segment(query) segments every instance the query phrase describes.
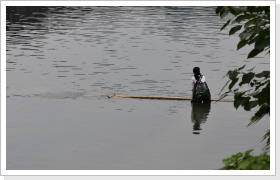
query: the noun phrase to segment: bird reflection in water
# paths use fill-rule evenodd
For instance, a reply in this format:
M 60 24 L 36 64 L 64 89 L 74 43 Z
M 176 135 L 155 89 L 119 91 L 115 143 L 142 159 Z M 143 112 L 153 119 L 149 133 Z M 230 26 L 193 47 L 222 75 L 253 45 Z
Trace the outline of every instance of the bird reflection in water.
M 206 103 L 198 102 L 193 102 L 192 104 L 192 108 L 191 119 L 193 124 L 194 122 L 193 129 L 193 134 L 200 134 L 201 127 L 200 127 L 202 123 L 205 123 L 207 119 L 210 112 L 211 106 L 211 102 Z

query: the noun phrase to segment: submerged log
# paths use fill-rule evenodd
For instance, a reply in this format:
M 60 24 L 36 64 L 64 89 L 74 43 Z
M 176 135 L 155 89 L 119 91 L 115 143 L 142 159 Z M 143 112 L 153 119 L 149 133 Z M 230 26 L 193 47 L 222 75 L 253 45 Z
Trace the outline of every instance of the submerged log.
M 131 96 L 123 95 L 112 94 L 108 95 L 108 98 L 114 97 L 125 98 L 130 98 L 145 99 L 151 99 L 166 100 L 191 100 L 191 98 L 177 97 L 170 97 L 154 96 Z M 227 102 L 234 102 L 231 100 L 218 100 L 212 99 L 211 101 Z

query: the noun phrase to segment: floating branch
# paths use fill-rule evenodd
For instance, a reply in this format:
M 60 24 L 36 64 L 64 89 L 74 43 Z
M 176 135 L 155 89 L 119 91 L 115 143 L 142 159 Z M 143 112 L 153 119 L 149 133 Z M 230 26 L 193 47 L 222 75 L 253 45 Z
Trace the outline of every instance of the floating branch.
M 116 97 L 123 98 L 129 98 L 144 99 L 151 99 L 166 100 L 191 100 L 191 98 L 177 97 L 170 97 L 154 96 L 134 96 L 120 95 L 114 94 L 110 94 L 109 93 L 108 98 Z M 212 99 L 211 101 L 227 102 L 235 102 L 232 100 L 218 100 Z

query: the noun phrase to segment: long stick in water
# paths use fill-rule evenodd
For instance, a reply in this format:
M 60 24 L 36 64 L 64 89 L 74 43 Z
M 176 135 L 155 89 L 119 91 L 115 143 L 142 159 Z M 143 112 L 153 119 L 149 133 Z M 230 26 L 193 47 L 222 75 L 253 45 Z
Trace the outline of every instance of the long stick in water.
M 151 99 L 166 100 L 191 100 L 191 98 L 177 97 L 170 97 L 154 96 L 131 96 L 123 95 L 112 94 L 108 95 L 109 98 L 113 97 L 126 98 L 130 98 L 145 99 Z M 229 102 L 234 102 L 231 100 L 216 100 L 212 99 L 211 101 Z

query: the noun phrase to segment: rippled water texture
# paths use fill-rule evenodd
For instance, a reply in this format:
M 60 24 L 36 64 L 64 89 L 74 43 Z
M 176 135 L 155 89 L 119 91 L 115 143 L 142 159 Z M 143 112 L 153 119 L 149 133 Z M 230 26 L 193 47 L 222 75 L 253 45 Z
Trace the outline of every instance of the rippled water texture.
M 222 159 L 238 152 L 254 148 L 258 151 L 262 146 L 260 139 L 269 127 L 269 117 L 252 127 L 246 128 L 253 113 L 234 109 L 232 103 L 213 103 L 209 106 L 193 105 L 188 101 L 140 100 L 135 99 L 107 98 L 106 94 L 191 97 L 191 80 L 193 67 L 199 66 L 203 75 L 205 75 L 213 99 L 219 98 L 219 92 L 227 80 L 223 77 L 227 71 L 247 64 L 248 69 L 256 66 L 256 70 L 269 70 L 269 57 L 262 55 L 251 60 L 246 59 L 249 47 L 236 51 L 237 37 L 227 35 L 228 30 L 219 31 L 225 21 L 215 15 L 215 7 L 7 7 L 7 14 L 7 141 L 7 169 L 15 170 L 28 169 L 105 169 L 109 170 L 128 169 L 186 169 L 216 169 L 222 166 Z

